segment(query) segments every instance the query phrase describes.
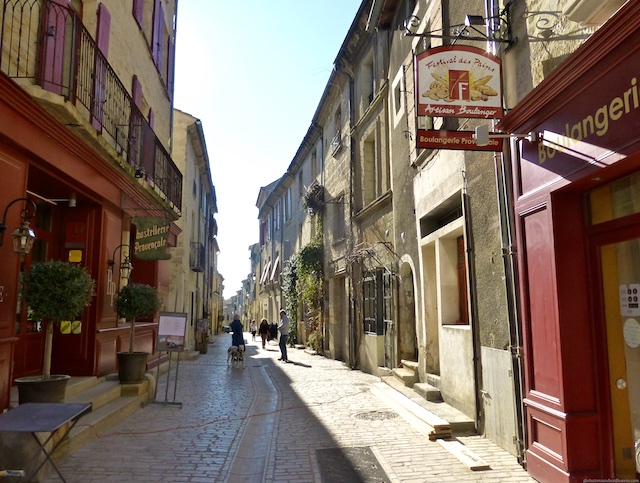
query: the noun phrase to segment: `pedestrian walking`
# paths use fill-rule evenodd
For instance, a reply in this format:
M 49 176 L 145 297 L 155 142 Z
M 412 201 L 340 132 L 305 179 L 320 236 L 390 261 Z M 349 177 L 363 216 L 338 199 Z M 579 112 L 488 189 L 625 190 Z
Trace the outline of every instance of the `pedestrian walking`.
M 244 346 L 243 326 L 240 320 L 238 315 L 236 313 L 233 320 L 230 325 L 230 328 L 232 332 L 232 345 L 237 347 Z
M 285 362 L 289 362 L 288 360 L 286 343 L 289 335 L 290 325 L 288 318 L 284 309 L 280 309 L 280 321 L 278 325 L 278 329 L 280 333 L 279 348 L 280 346 L 281 356 L 282 357 L 277 360 L 281 360 Z
M 255 341 L 256 331 L 257 333 L 257 327 L 255 319 L 253 319 L 250 324 L 250 331 L 252 335 L 252 341 Z
M 277 335 L 277 326 L 275 322 L 271 322 L 269 326 L 269 340 L 277 340 L 278 336 Z
M 266 318 L 262 318 L 259 328 L 259 333 L 261 337 L 262 341 L 262 348 L 265 349 L 266 343 L 268 339 L 269 335 L 269 324 Z

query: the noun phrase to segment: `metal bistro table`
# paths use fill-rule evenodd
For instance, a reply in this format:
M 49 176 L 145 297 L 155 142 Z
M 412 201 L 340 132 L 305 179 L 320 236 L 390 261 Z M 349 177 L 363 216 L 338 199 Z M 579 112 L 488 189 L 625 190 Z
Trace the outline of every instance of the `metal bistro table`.
M 35 465 L 41 449 L 46 458 L 35 469 L 26 476 L 26 481 L 31 481 L 48 460 L 64 483 L 66 481 L 52 460 L 51 457 L 61 442 L 65 439 L 80 417 L 91 408 L 91 404 L 85 403 L 78 404 L 56 403 L 24 403 L 0 415 L 0 432 L 12 432 L 31 433 L 38 444 L 40 449 L 33 458 L 33 465 Z M 56 431 L 68 422 L 71 423 L 61 437 L 54 444 L 50 452 L 46 451 L 46 446 L 52 439 Z M 42 443 L 36 433 L 51 433 Z

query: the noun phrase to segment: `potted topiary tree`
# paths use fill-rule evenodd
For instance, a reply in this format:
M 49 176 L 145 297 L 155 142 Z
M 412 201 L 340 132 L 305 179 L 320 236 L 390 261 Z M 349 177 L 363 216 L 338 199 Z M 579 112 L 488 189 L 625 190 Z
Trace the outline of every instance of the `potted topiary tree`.
M 161 301 L 155 288 L 147 284 L 131 283 L 121 288 L 115 300 L 115 307 L 118 315 L 131 323 L 128 352 L 118 352 L 119 379 L 121 383 L 138 383 L 143 381 L 146 369 L 147 352 L 134 352 L 134 336 L 136 319 L 143 317 L 152 317 L 160 307 Z
M 54 326 L 59 325 L 61 321 L 74 320 L 90 304 L 95 283 L 88 272 L 81 266 L 62 261 L 35 262 L 24 278 L 21 294 L 27 305 L 30 317 L 37 320 L 42 319 L 45 329 L 45 338 L 42 376 L 19 377 L 16 381 L 19 393 L 19 403 L 30 402 L 63 402 L 68 375 L 51 375 L 51 364 Z

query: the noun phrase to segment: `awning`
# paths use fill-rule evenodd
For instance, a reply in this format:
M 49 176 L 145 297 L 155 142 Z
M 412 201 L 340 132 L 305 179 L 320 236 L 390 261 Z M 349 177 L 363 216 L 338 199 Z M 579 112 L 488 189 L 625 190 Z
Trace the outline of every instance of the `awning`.
M 279 267 L 279 256 L 278 256 L 275 261 L 273 265 L 273 269 L 271 272 L 270 279 L 268 280 L 273 281 L 274 278 Z

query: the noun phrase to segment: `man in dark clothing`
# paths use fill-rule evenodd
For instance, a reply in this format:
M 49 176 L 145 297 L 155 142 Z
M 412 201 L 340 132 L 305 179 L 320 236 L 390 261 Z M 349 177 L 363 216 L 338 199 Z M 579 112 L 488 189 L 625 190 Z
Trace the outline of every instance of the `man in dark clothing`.
M 232 333 L 232 346 L 240 347 L 241 345 L 244 346 L 245 342 L 244 343 L 243 326 L 241 322 L 240 322 L 239 318 L 236 314 L 230 326 Z

